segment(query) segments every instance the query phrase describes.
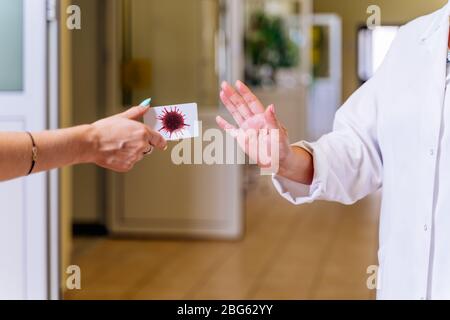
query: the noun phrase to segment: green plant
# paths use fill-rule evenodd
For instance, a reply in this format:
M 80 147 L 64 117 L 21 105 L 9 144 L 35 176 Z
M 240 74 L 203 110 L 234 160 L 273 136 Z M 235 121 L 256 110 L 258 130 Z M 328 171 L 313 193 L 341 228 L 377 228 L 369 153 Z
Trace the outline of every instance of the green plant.
M 274 74 L 278 68 L 289 68 L 297 65 L 299 61 L 299 50 L 296 44 L 290 39 L 284 26 L 283 21 L 280 17 L 272 17 L 263 12 L 257 12 L 252 15 L 250 22 L 250 27 L 245 37 L 245 47 L 248 61 L 255 67 L 268 66 L 272 67 Z

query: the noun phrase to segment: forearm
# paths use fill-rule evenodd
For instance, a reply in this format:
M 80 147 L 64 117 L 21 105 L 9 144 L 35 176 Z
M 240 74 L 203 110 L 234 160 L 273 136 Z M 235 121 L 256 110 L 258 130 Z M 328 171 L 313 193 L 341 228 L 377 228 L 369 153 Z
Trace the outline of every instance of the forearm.
M 94 145 L 94 138 L 91 127 L 87 125 L 73 128 L 33 133 L 38 152 L 37 160 L 34 168 L 33 173 L 41 172 L 68 165 L 89 162 L 89 157 Z M 27 133 L 10 132 L 12 133 L 4 132 L 0 134 L 0 181 L 8 180 L 26 175 L 31 167 L 32 159 L 32 143 L 30 138 Z
M 288 157 L 280 164 L 280 168 L 278 174 L 279 175 L 293 181 L 298 182 L 305 185 L 311 185 L 314 175 L 314 167 L 313 158 L 311 154 L 302 148 L 298 147 L 292 147 L 291 151 Z

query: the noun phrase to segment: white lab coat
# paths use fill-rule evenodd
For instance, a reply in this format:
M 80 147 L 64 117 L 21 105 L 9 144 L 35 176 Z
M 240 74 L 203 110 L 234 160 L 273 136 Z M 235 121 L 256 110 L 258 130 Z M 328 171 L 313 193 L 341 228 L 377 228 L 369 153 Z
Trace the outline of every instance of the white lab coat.
M 433 218 L 436 189 L 436 173 L 445 89 L 447 47 L 450 7 L 450 1 L 445 7 L 431 14 L 417 19 L 402 27 L 383 63 L 376 75 L 358 90 L 352 96 L 337 113 L 333 132 L 314 143 L 302 142 L 298 144 L 312 153 L 314 158 L 315 174 L 311 188 L 275 175 L 273 184 L 285 198 L 297 205 L 317 200 L 325 200 L 351 204 L 382 187 L 383 196 L 380 223 L 380 237 L 378 283 L 379 287 L 377 298 L 382 299 L 425 299 L 429 297 L 429 284 Z M 450 196 L 450 180 L 445 190 L 440 190 Z M 446 249 L 450 255 L 450 229 Z

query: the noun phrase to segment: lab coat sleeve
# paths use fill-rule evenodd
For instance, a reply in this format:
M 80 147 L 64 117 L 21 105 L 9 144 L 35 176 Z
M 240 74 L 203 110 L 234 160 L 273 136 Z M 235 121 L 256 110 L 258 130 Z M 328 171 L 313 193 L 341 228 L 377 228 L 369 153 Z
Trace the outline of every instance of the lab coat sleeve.
M 345 204 L 351 204 L 380 188 L 382 183 L 382 159 L 377 136 L 377 101 L 374 93 L 376 86 L 376 78 L 369 81 L 353 94 L 350 98 L 339 110 L 336 115 L 333 131 L 314 143 L 300 142 L 295 145 L 303 148 L 312 154 L 314 165 L 314 178 L 311 186 L 306 186 L 279 176 L 273 176 L 273 182 L 275 187 L 282 196 L 292 203 L 297 204 L 309 203 L 316 200 L 322 200 L 339 202 Z

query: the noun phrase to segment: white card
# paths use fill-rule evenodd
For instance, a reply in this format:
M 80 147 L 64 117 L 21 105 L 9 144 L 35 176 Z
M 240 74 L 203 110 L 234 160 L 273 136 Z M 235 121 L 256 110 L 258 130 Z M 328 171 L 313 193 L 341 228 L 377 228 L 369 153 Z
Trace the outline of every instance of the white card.
M 188 104 L 183 104 L 155 107 L 151 108 L 144 117 L 145 124 L 162 135 L 166 140 L 171 141 L 198 137 L 199 134 L 198 129 L 198 111 L 196 103 L 192 103 Z

